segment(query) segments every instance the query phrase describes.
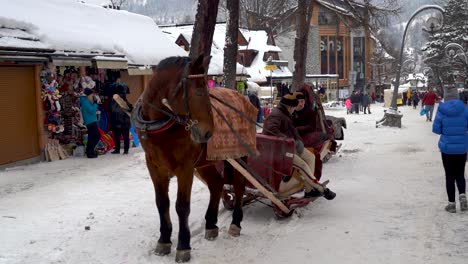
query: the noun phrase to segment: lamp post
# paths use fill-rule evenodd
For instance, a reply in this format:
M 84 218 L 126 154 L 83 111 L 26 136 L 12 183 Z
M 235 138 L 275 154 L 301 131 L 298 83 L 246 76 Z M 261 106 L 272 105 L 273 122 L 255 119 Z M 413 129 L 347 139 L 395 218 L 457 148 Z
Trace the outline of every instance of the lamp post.
M 445 56 L 449 58 L 451 62 L 455 62 L 456 61 L 462 64 L 465 71 L 464 75 L 465 77 L 465 84 L 467 83 L 468 75 L 468 51 L 466 51 L 464 47 L 457 43 L 450 43 L 446 45 L 445 50 Z M 468 47 L 468 38 L 463 39 Z M 456 72 L 455 75 L 459 75 Z
M 391 108 L 395 113 L 397 109 L 397 100 L 399 84 L 400 77 L 403 63 L 403 54 L 405 42 L 407 31 L 411 23 L 416 16 L 422 12 L 428 10 L 435 10 L 441 12 L 442 16 L 445 11 L 443 8 L 437 5 L 425 5 L 420 8 L 414 13 L 413 14 L 410 19 L 406 25 L 403 36 L 401 45 L 399 63 L 397 66 L 397 73 L 395 82 L 393 95 L 392 99 Z M 434 31 L 435 25 L 434 23 L 431 23 L 431 31 Z M 439 26 L 442 27 L 442 25 Z M 442 22 L 443 24 L 443 19 Z
M 468 65 L 468 55 L 464 48 L 460 44 L 456 43 L 450 43 L 446 45 L 445 50 L 445 55 L 452 60 L 457 60 L 461 62 L 466 65 Z

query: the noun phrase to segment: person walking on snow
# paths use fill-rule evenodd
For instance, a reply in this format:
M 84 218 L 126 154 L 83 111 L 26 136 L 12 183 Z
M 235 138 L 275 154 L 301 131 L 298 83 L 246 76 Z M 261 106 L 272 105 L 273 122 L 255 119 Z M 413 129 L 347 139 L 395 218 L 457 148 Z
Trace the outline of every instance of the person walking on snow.
M 345 101 L 345 105 L 347 110 L 347 114 L 353 113 L 352 112 L 352 106 L 351 99 L 348 97 Z
M 468 107 L 465 107 L 463 102 L 458 97 L 457 89 L 453 87 L 444 90 L 444 103 L 440 103 L 433 125 L 433 132 L 440 135 L 438 146 L 441 152 L 442 160 L 446 176 L 446 189 L 448 197 L 448 204 L 444 209 L 451 213 L 456 213 L 455 196 L 456 192 L 455 187 L 455 182 L 459 192 L 460 209 L 464 211 L 468 210 L 468 204 L 466 196 L 466 182 L 464 177 L 468 148 Z
M 367 95 L 366 93 L 362 95 L 361 104 L 362 105 L 364 114 L 366 114 L 366 110 L 369 114 L 371 114 L 370 109 L 370 100 L 371 100 L 368 94 Z
M 428 91 L 428 93 L 423 97 L 422 101 L 422 105 L 425 107 L 426 113 L 426 121 L 432 122 L 432 119 L 434 107 L 436 100 L 440 100 L 440 98 L 436 95 L 432 89 Z
M 97 122 L 97 110 L 98 106 L 95 101 L 95 96 L 93 90 L 89 88 L 84 88 L 84 94 L 80 98 L 80 103 L 84 124 L 87 128 L 88 134 L 86 149 L 86 154 L 88 158 L 97 158 L 97 154 L 95 148 L 101 138 Z
M 417 92 L 415 90 L 412 94 L 411 98 L 412 100 L 413 105 L 413 109 L 416 109 L 419 102 L 419 97 Z

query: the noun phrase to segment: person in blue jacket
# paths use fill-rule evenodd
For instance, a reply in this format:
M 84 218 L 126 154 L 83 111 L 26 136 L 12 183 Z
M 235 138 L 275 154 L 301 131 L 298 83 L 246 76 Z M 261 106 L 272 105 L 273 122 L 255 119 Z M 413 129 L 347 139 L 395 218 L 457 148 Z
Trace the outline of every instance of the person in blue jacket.
M 459 192 L 460 209 L 463 211 L 468 210 L 468 205 L 466 195 L 466 183 L 464 175 L 465 171 L 465 163 L 467 159 L 468 143 L 468 109 L 460 99 L 456 88 L 452 87 L 444 90 L 444 103 L 440 103 L 433 125 L 433 132 L 437 134 L 441 135 L 438 144 L 442 156 L 442 160 L 446 176 L 446 187 L 448 198 L 448 204 L 445 208 L 445 210 L 452 213 L 456 213 L 455 196 L 456 192 L 455 187 L 455 182 Z
M 95 148 L 98 143 L 100 139 L 100 135 L 97 122 L 97 110 L 98 106 L 95 101 L 94 91 L 89 88 L 84 89 L 84 94 L 80 98 L 80 103 L 83 120 L 88 132 L 88 137 L 86 149 L 86 154 L 88 158 L 97 158 L 97 154 Z

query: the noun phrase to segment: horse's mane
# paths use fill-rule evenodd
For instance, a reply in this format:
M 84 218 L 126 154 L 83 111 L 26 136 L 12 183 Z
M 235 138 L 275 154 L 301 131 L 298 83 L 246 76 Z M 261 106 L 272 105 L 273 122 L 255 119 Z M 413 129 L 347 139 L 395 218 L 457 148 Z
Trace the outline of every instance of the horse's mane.
M 176 66 L 179 68 L 181 68 L 191 61 L 190 57 L 183 56 L 185 57 L 179 56 L 173 56 L 162 60 L 162 61 L 158 62 L 160 63 L 156 66 L 156 70 L 159 71 L 167 69 L 171 67 Z

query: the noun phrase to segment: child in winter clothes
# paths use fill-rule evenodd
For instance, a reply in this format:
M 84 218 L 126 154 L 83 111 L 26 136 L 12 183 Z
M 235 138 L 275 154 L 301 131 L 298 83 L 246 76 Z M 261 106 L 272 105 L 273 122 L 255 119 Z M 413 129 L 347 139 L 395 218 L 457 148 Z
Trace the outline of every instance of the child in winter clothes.
M 349 97 L 345 100 L 345 105 L 347 110 L 347 114 L 351 113 L 352 110 L 351 109 L 352 105 L 351 100 Z
M 460 209 L 463 211 L 468 210 L 468 204 L 466 196 L 466 184 L 464 176 L 468 149 L 468 107 L 465 107 L 463 102 L 459 100 L 457 88 L 445 89 L 444 96 L 444 103 L 440 103 L 433 125 L 433 132 L 437 134 L 441 135 L 438 145 L 441 152 L 443 164 L 446 176 L 446 187 L 448 198 L 448 204 L 445 208 L 445 210 L 452 213 L 456 213 L 455 196 L 456 192 L 455 187 L 455 182 L 459 192 Z

